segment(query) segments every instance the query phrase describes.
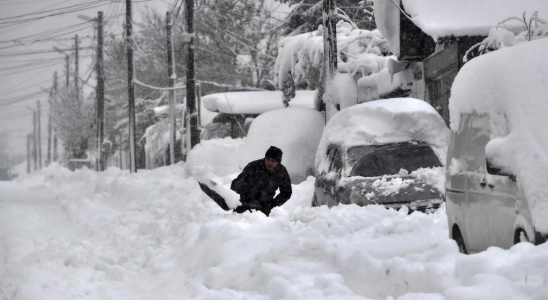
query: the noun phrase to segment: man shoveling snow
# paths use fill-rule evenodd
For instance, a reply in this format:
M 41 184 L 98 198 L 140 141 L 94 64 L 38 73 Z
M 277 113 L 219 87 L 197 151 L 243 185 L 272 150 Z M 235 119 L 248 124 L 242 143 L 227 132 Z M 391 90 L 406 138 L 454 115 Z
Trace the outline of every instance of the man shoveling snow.
M 271 146 L 267 151 L 264 159 L 260 159 L 249 163 L 238 177 L 232 181 L 231 187 L 231 191 L 223 187 L 219 180 L 217 180 L 211 175 L 203 175 L 198 172 L 193 172 L 194 177 L 200 182 L 200 186 L 205 193 L 209 196 L 222 208 L 226 210 L 234 209 L 235 212 L 240 213 L 254 209 L 259 210 L 268 216 L 272 208 L 283 205 L 291 196 L 292 192 L 291 181 L 288 173 L 286 169 L 281 163 L 283 153 L 278 147 Z M 232 191 L 236 192 L 240 197 L 239 201 L 234 197 L 238 197 Z M 276 197 L 275 195 L 278 188 L 280 192 Z

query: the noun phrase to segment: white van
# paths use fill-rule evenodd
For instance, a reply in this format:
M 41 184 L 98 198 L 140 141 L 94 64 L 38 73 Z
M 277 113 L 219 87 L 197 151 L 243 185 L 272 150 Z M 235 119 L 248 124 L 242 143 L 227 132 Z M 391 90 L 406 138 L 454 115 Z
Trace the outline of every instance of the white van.
M 513 174 L 504 174 L 499 169 L 492 167 L 486 158 L 485 147 L 490 140 L 491 132 L 489 115 L 463 114 L 457 132 L 452 132 L 447 157 L 446 186 L 446 201 L 450 235 L 457 243 L 462 253 L 473 253 L 483 251 L 491 246 L 495 246 L 506 249 L 524 240 L 539 244 L 545 242 L 546 238 L 534 230 L 530 211 L 522 189 Z
M 507 249 L 522 241 L 538 244 L 544 243 L 548 235 L 548 164 L 548 137 L 546 133 L 548 106 L 548 39 L 541 39 L 506 48 L 472 59 L 460 70 L 453 84 L 449 106 L 452 131 L 448 148 L 446 170 L 446 205 L 450 237 L 455 239 L 462 253 L 473 253 L 483 251 L 492 246 Z

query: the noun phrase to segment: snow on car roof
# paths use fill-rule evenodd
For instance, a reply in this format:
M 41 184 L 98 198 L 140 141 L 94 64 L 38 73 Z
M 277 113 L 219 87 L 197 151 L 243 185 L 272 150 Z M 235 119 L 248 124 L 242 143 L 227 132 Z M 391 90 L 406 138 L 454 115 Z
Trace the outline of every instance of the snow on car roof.
M 260 114 L 272 110 L 284 108 L 282 100 L 283 96 L 281 91 L 247 91 L 243 92 L 232 92 L 211 94 L 201 98 L 202 102 L 206 109 L 213 112 L 240 114 Z M 289 107 L 299 107 L 314 108 L 314 91 L 296 91 L 296 97 L 289 102 Z
M 541 0 L 437 0 L 402 0 L 403 7 L 407 14 L 411 16 L 413 22 L 423 31 L 435 39 L 445 36 L 466 36 L 481 35 L 486 36 L 491 28 L 496 27 L 498 23 L 503 21 L 511 17 L 516 17 L 522 20 L 522 13 L 527 13 L 527 19 L 537 10 L 539 13 L 539 17 L 544 18 L 548 17 L 548 1 Z M 518 34 L 518 33 L 525 30 L 521 21 L 511 20 L 501 27 Z M 383 0 L 390 2 L 390 0 Z
M 442 149 L 446 149 L 448 141 L 448 130 L 443 120 L 436 110 L 429 104 L 422 100 L 411 98 L 396 98 L 390 99 L 377 100 L 353 106 L 337 113 L 329 121 L 324 130 L 316 157 L 316 167 L 319 172 L 327 171 L 328 167 L 326 155 L 329 145 L 335 144 L 347 149 L 354 146 L 412 141 L 422 141 Z
M 548 164 L 548 136 L 545 131 L 548 126 L 548 62 L 548 39 L 542 39 L 502 49 L 473 59 L 462 67 L 453 84 L 449 107 L 452 129 L 457 132 L 462 113 L 489 114 L 492 129 L 491 140 L 486 147 L 487 156 L 497 165 L 517 176 L 517 180 L 524 189 L 530 208 L 532 208 L 534 224 L 538 231 L 548 233 L 548 185 L 548 173 L 545 168 Z

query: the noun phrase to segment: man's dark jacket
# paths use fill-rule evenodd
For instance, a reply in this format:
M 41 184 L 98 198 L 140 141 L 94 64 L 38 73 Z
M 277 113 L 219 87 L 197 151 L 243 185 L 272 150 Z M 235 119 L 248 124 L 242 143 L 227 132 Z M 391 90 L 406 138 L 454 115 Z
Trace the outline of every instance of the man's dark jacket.
M 266 169 L 265 163 L 264 159 L 259 159 L 248 164 L 237 178 L 232 181 L 231 189 L 240 195 L 241 206 L 236 209 L 238 213 L 253 208 L 259 209 L 268 215 L 273 207 L 279 206 L 285 203 L 291 196 L 292 192 L 291 181 L 288 173 L 285 167 L 280 162 L 274 170 L 270 171 Z M 279 187 L 280 192 L 275 198 L 274 195 Z

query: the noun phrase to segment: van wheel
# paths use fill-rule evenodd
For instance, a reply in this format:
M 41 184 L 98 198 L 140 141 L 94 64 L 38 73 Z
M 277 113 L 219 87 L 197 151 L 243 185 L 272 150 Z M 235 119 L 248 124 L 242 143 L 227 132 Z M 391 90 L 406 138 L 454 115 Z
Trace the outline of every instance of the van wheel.
M 515 231 L 514 238 L 514 245 L 523 242 L 530 242 L 529 238 L 528 238 L 527 234 L 523 229 L 519 228 Z
M 464 254 L 468 254 L 466 246 L 460 230 L 457 225 L 454 225 L 452 235 L 453 240 L 457 243 L 459 250 L 460 253 Z

